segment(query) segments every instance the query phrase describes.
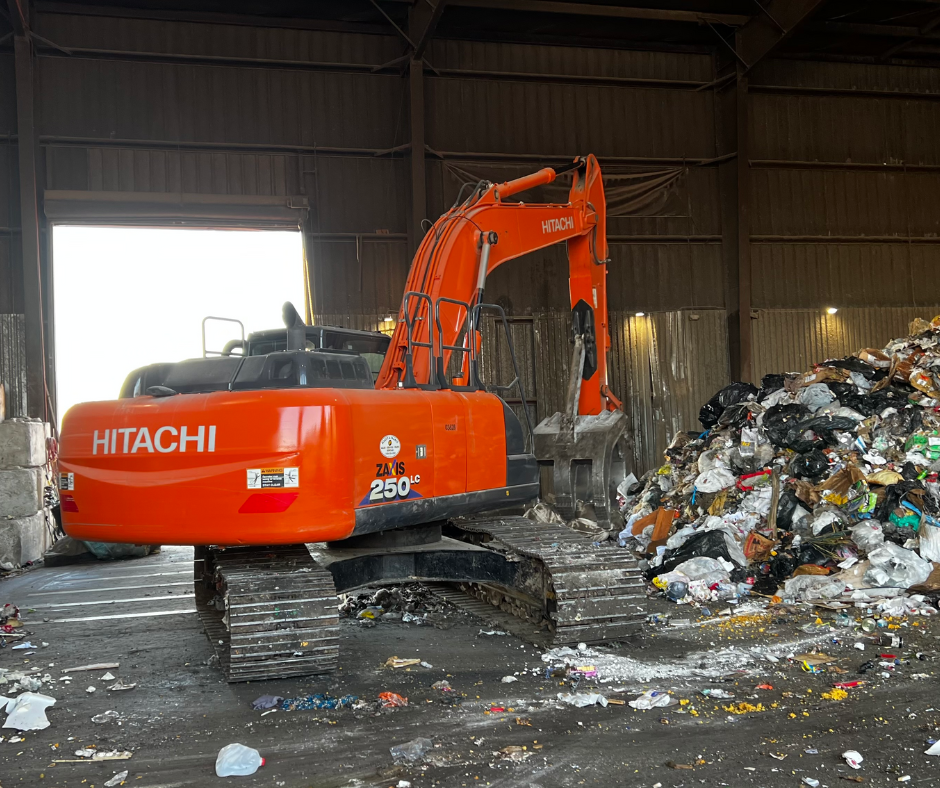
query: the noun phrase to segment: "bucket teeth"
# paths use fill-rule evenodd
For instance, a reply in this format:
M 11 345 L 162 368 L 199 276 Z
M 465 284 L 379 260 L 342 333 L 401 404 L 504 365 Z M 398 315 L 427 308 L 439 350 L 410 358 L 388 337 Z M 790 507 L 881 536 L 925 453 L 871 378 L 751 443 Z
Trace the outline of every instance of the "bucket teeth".
M 569 520 L 579 516 L 578 503 L 591 505 L 599 525 L 606 529 L 620 527 L 622 519 L 612 504 L 617 485 L 626 475 L 625 462 L 627 454 L 626 435 L 627 418 L 622 411 L 612 411 L 592 416 L 577 416 L 572 419 L 557 413 L 538 424 L 533 431 L 535 454 L 540 464 L 552 465 L 552 481 L 555 507 L 564 519 Z

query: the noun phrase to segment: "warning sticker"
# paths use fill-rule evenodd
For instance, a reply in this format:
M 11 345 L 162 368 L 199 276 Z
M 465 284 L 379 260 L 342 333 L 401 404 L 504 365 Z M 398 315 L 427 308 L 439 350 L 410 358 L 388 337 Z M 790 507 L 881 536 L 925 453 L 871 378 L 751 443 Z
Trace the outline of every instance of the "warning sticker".
M 61 473 L 59 481 L 59 489 L 65 491 L 71 491 L 75 490 L 75 484 L 74 473 Z
M 282 488 L 294 488 L 299 487 L 299 469 L 295 467 L 285 468 L 264 468 L 247 470 L 247 489 Z

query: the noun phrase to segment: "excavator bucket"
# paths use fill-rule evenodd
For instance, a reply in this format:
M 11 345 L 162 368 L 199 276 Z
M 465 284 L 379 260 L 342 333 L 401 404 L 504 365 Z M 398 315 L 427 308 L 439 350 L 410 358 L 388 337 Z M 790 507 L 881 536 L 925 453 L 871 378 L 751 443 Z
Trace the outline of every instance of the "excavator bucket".
M 615 505 L 617 488 L 626 476 L 627 450 L 626 428 L 628 419 L 622 411 L 610 411 L 597 415 L 569 417 L 565 414 L 557 413 L 538 424 L 533 431 L 535 455 L 540 465 L 552 467 L 551 475 L 556 511 L 568 521 L 580 515 L 590 506 L 598 523 L 604 529 L 621 528 L 624 521 Z

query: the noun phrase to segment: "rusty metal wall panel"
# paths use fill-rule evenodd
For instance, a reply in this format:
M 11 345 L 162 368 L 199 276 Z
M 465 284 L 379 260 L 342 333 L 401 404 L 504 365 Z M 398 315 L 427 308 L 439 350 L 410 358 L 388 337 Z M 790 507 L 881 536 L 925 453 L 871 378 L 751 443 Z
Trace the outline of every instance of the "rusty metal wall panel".
M 611 262 L 608 268 L 608 297 L 610 309 L 647 312 L 672 310 L 690 307 L 720 307 L 724 305 L 723 272 L 720 243 L 680 243 L 667 244 L 647 243 L 615 243 L 610 245 Z
M 611 332 L 613 346 L 611 383 L 620 386 L 633 429 L 635 466 L 641 472 L 661 464 L 663 451 L 676 432 L 699 429 L 698 414 L 702 404 L 729 381 L 729 369 L 726 313 L 722 310 L 683 311 L 657 313 L 642 317 L 620 312 L 611 314 Z
M 0 134 L 16 134 L 16 105 L 14 61 L 12 54 L 1 53 L 0 58 Z
M 341 232 L 368 233 L 383 232 L 406 233 L 408 229 L 407 219 L 410 196 L 408 162 L 402 159 L 379 159 L 375 158 L 306 156 L 304 168 L 310 174 L 306 182 L 311 198 L 311 204 L 318 208 L 313 220 L 319 232 Z
M 930 132 L 940 124 L 940 103 L 907 99 L 860 97 L 832 95 L 800 96 L 755 93 L 751 95 L 749 123 L 752 144 L 751 159 L 850 162 L 905 162 L 909 164 L 940 164 L 940 137 Z
M 15 228 L 19 226 L 20 209 L 19 202 L 18 157 L 18 149 L 16 144 L 9 138 L 0 138 L 0 227 L 9 228 Z
M 313 323 L 317 325 L 342 327 L 360 330 L 387 332 L 391 324 L 387 321 L 388 314 L 383 313 L 360 314 L 356 313 L 315 313 Z
M 539 360 L 533 318 L 512 318 L 507 321 L 516 361 L 520 385 L 513 385 L 511 389 L 500 393 L 522 424 L 525 433 L 525 417 L 523 409 L 523 398 L 529 411 L 529 418 L 533 427 L 538 423 L 541 408 L 538 396 L 538 366 Z M 482 382 L 486 385 L 510 386 L 516 376 L 505 328 L 497 315 L 487 312 L 482 322 L 482 343 L 480 359 L 480 374 Z
M 6 397 L 6 416 L 10 417 L 27 415 L 27 399 L 25 339 L 25 316 L 21 314 L 0 314 L 0 384 L 4 384 Z
M 751 85 L 766 85 L 817 88 L 832 88 L 846 90 L 874 90 L 940 93 L 940 70 L 926 67 L 828 62 L 819 62 L 796 60 L 767 59 L 761 62 L 750 74 Z
M 940 244 L 874 243 L 751 243 L 751 254 L 753 273 L 753 308 L 848 307 L 870 305 L 895 306 L 940 303 L 940 280 L 935 273 L 940 262 Z
M 396 76 L 289 71 L 211 66 L 187 66 L 139 62 L 42 57 L 37 60 L 40 134 L 52 136 L 254 144 L 389 148 L 401 143 L 407 130 L 401 122 L 405 82 Z
M 438 69 L 458 69 L 541 74 L 705 81 L 713 80 L 714 58 L 704 54 L 680 54 L 656 52 L 567 47 L 550 45 L 518 44 L 507 45 L 499 43 L 437 39 L 431 42 L 428 52 L 429 59 Z
M 52 13 L 38 13 L 36 24 L 37 32 L 62 46 L 135 52 L 167 52 L 172 54 L 380 65 L 401 55 L 401 43 L 396 36 L 249 26 Z
M 756 378 L 771 373 L 809 370 L 814 364 L 830 358 L 837 358 L 852 354 L 865 347 L 883 348 L 891 339 L 907 335 L 910 322 L 918 317 L 929 320 L 940 313 L 940 299 L 935 304 L 919 307 L 877 307 L 840 309 L 835 316 L 818 310 L 762 310 L 754 322 L 754 365 Z
M 566 156 L 576 152 L 592 152 L 599 156 L 669 157 L 709 158 L 715 154 L 712 92 L 673 91 L 638 88 L 574 85 L 429 77 L 426 81 L 426 103 L 434 110 L 428 113 L 427 142 L 431 148 L 442 151 L 540 154 Z
M 934 209 L 940 202 L 940 172 L 905 172 L 840 171 L 799 169 L 759 169 L 752 170 L 752 234 L 802 236 L 940 236 L 940 213 Z
M 387 241 L 365 238 L 358 243 L 355 239 L 325 239 L 307 236 L 306 249 L 311 272 L 311 288 L 313 296 L 313 312 L 319 314 L 398 314 L 410 260 L 406 243 L 402 241 Z
M 633 466 L 639 474 L 661 463 L 662 452 L 676 431 L 698 429 L 697 417 L 701 405 L 729 380 L 726 315 L 724 310 L 683 310 L 638 317 L 631 313 L 613 311 L 610 315 L 611 350 L 609 368 L 609 385 L 616 396 L 621 399 L 630 421 L 633 445 Z M 569 314 L 541 313 L 534 316 L 538 402 L 539 420 L 563 410 L 571 348 Z
M 724 303 L 723 279 L 720 243 L 610 243 L 610 263 L 608 267 L 608 300 L 610 309 L 648 312 L 693 307 L 721 307 Z M 500 304 L 510 313 L 517 315 L 530 314 L 549 309 L 564 311 L 570 308 L 568 285 L 568 266 L 564 246 L 556 246 L 510 261 L 499 268 L 486 280 L 486 299 Z
M 536 362 L 535 367 L 536 390 L 538 395 L 538 422 L 564 409 L 567 383 L 569 373 L 571 349 L 571 327 L 570 312 L 543 312 L 533 315 L 535 351 Z
M 23 308 L 21 250 L 21 236 L 19 232 L 0 234 L 0 313 L 21 313 Z

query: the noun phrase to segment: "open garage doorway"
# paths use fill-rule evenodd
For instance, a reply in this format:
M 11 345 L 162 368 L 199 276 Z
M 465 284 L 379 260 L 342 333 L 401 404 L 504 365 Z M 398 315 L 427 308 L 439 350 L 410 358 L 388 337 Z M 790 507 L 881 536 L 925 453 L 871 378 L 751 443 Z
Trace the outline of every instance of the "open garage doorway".
M 220 316 L 242 320 L 246 332 L 280 327 L 282 303 L 290 300 L 303 316 L 305 300 L 303 246 L 300 232 L 106 227 L 56 225 L 53 232 L 56 380 L 58 421 L 75 403 L 116 398 L 127 374 L 136 368 L 158 362 L 170 362 L 202 356 L 202 321 L 205 316 Z M 206 330 L 206 348 L 220 350 L 227 340 L 240 337 L 240 329 L 236 325 L 210 322 Z

